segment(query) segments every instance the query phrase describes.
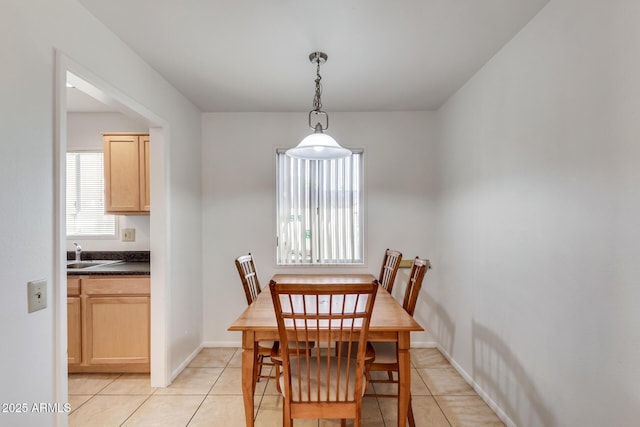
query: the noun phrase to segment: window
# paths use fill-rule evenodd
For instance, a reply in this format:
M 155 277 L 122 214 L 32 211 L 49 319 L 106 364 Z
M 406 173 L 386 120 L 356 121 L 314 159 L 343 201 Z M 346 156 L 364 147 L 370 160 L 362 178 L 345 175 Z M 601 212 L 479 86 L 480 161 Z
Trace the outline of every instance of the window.
M 286 156 L 284 149 L 276 152 L 277 234 L 277 265 L 325 264 L 363 264 L 363 151 L 355 151 L 353 155 L 345 159 L 319 161 L 294 159 Z
M 66 225 L 68 237 L 90 236 L 95 237 L 116 237 L 116 220 L 114 215 L 104 215 L 104 187 L 103 152 L 68 152 L 66 156 Z

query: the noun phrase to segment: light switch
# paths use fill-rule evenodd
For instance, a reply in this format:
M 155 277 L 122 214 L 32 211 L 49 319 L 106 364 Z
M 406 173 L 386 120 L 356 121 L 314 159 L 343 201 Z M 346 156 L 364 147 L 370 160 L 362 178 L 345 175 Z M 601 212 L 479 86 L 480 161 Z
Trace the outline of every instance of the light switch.
M 46 279 L 28 282 L 28 313 L 30 313 L 46 308 L 47 304 Z

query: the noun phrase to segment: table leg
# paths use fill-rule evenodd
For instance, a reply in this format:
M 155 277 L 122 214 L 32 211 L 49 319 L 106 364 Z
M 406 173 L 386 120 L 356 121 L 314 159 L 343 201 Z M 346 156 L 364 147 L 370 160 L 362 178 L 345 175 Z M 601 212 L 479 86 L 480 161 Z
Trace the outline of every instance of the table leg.
M 398 407 L 398 427 L 405 427 L 407 421 L 411 387 L 411 365 L 409 348 L 410 348 L 410 332 L 400 332 L 398 335 L 398 352 L 399 374 L 399 382 L 398 386 L 399 390 Z
M 242 389 L 244 405 L 246 425 L 248 427 L 254 427 L 254 379 L 255 359 L 257 356 L 257 344 L 254 338 L 254 333 L 247 331 L 243 331 L 242 371 Z

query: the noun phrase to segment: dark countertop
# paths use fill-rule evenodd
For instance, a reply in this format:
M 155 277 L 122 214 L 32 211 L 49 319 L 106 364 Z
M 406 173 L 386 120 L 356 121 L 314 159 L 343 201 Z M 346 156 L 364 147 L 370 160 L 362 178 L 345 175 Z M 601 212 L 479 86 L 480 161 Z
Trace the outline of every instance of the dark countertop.
M 150 254 L 148 251 L 102 252 L 95 252 L 83 251 L 81 257 L 82 261 L 102 260 L 117 261 L 101 265 L 77 269 L 67 269 L 67 276 L 104 275 L 135 275 L 150 276 Z M 73 263 L 75 259 L 75 252 L 69 251 L 67 254 L 67 263 Z
M 79 269 L 67 269 L 67 276 L 93 275 L 143 275 L 150 276 L 150 262 L 127 262 L 123 261 L 109 264 Z

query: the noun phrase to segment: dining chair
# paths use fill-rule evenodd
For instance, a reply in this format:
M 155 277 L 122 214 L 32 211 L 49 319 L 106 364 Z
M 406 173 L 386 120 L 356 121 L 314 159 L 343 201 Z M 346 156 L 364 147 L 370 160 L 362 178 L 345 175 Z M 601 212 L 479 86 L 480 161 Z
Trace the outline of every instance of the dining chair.
M 235 259 L 235 264 L 241 279 L 248 305 L 252 304 L 261 292 L 261 290 L 257 274 L 253 257 L 251 253 L 247 255 L 243 255 Z M 279 345 L 273 341 L 259 341 L 256 356 L 254 363 L 254 378 L 253 385 L 254 389 L 257 382 L 262 378 L 272 378 L 276 379 L 278 376 L 279 367 L 275 364 L 275 375 L 263 375 L 262 370 L 263 366 L 274 366 L 274 364 L 271 360 L 272 347 Z M 264 357 L 268 357 L 270 361 L 266 362 Z
M 346 419 L 354 419 L 354 427 L 361 427 L 362 398 L 366 387 L 365 365 L 366 361 L 366 345 L 370 319 L 379 283 L 375 280 L 367 284 L 284 284 L 271 281 L 269 285 L 277 322 L 281 346 L 280 353 L 282 372 L 279 381 L 283 396 L 283 427 L 292 427 L 294 418 L 321 419 L 325 418 L 342 419 L 342 427 L 346 426 Z M 289 345 L 290 342 L 305 342 L 309 346 L 315 341 L 314 351 L 301 351 L 299 347 Z M 333 346 L 337 342 L 345 345 Z
M 369 382 L 373 384 L 374 393 L 366 393 L 366 396 L 385 397 L 393 397 L 397 398 L 399 394 L 381 393 L 375 392 L 375 384 L 385 383 L 388 384 L 398 384 L 397 376 L 394 378 L 394 372 L 398 375 L 399 369 L 397 343 L 387 342 L 371 342 L 367 344 L 375 353 L 375 360 L 367 364 L 367 374 Z M 414 315 L 417 300 L 426 271 L 431 268 L 430 260 L 416 257 L 413 262 L 404 295 L 403 303 L 403 307 L 408 314 L 412 316 Z M 410 427 L 415 427 L 415 423 L 410 399 L 409 404 L 408 419 Z M 371 372 L 380 371 L 387 373 L 387 379 L 376 379 L 371 377 Z
M 378 281 L 379 281 L 380 285 L 390 293 L 392 292 L 393 287 L 399 266 L 402 259 L 402 254 L 401 252 L 389 249 L 386 249 L 382 264 L 380 273 Z

